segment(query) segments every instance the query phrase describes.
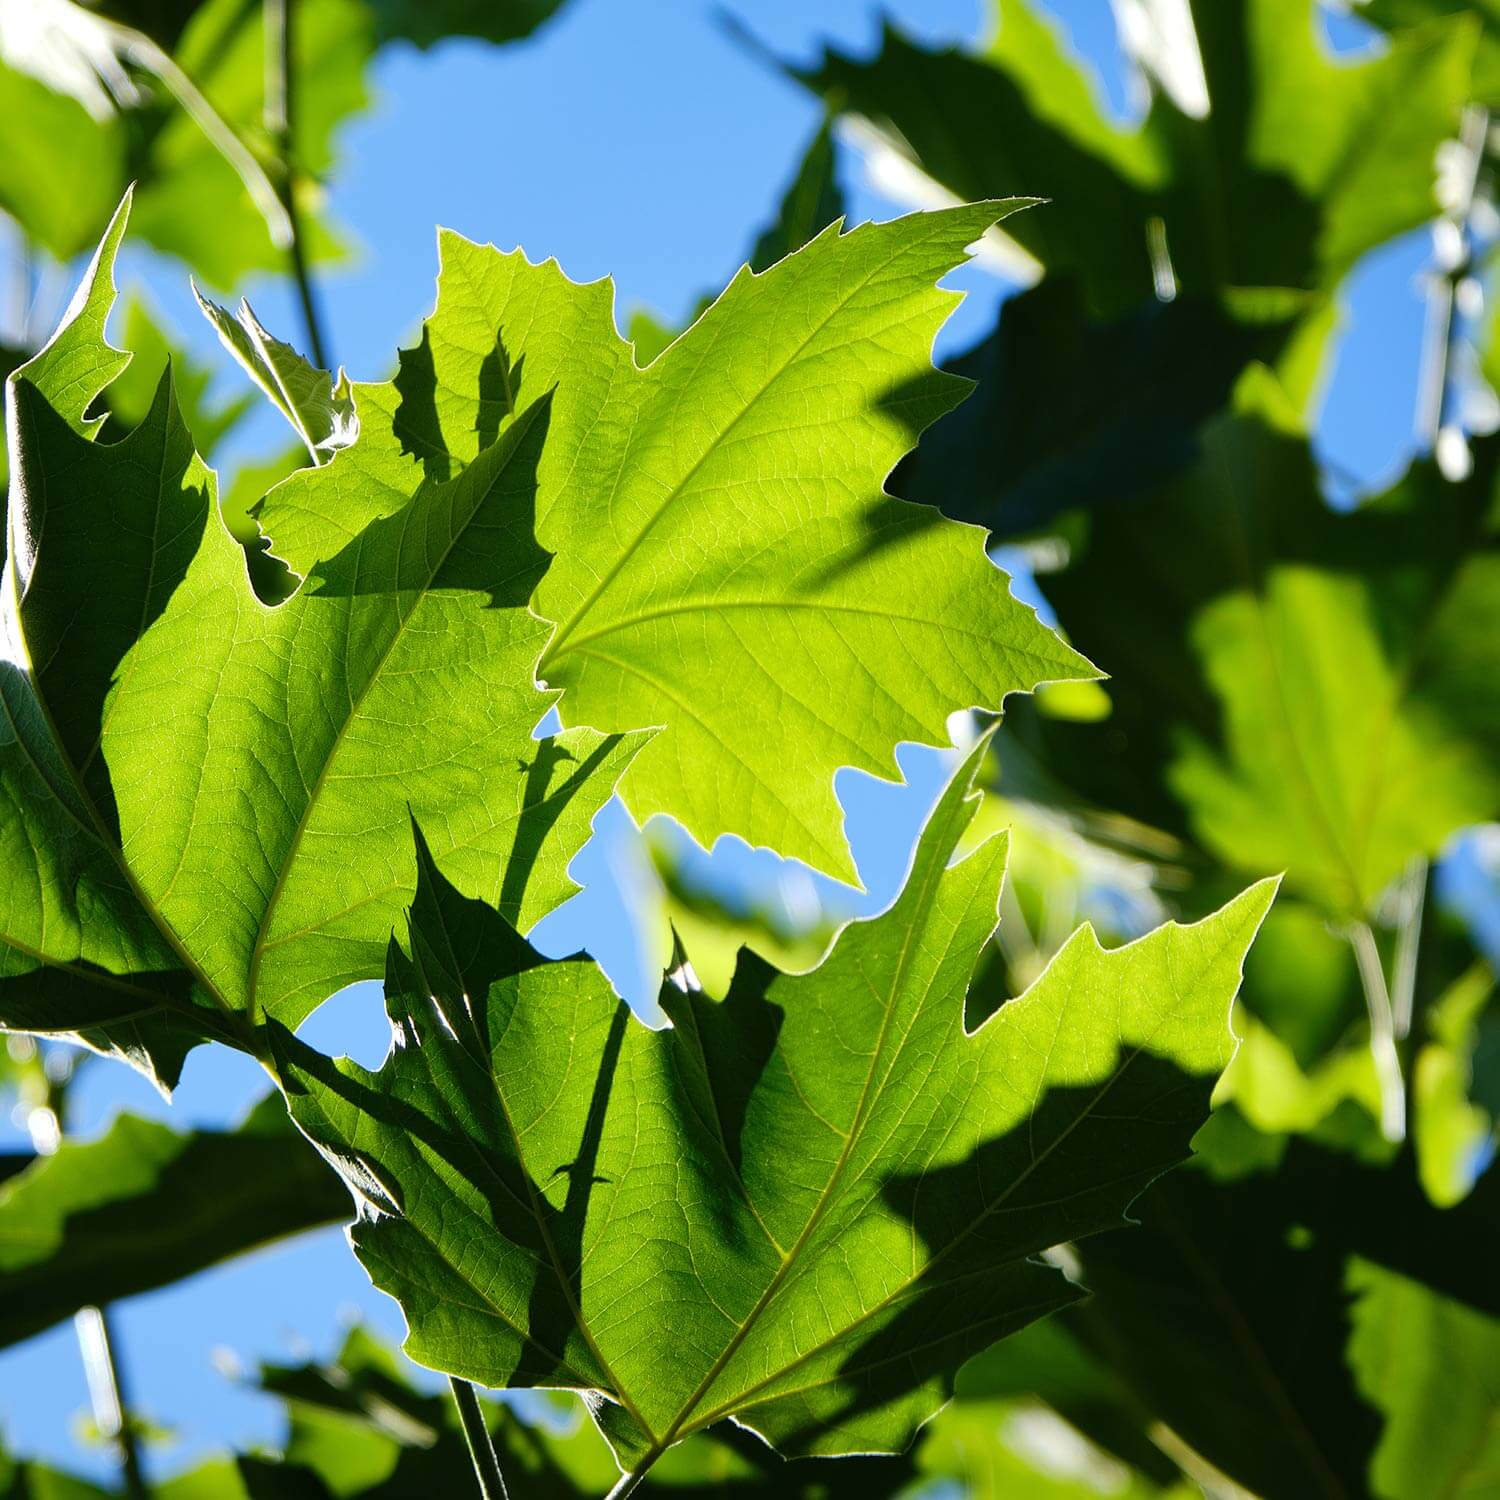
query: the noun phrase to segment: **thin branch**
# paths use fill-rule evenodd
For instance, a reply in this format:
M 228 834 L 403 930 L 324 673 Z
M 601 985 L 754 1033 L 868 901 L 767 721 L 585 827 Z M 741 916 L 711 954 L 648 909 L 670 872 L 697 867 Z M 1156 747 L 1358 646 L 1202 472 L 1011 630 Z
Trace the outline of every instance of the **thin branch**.
M 304 231 L 296 196 L 295 126 L 296 122 L 295 23 L 294 0 L 265 0 L 266 73 L 265 78 L 265 127 L 277 151 L 280 164 L 280 202 L 289 227 L 288 249 L 312 358 L 320 368 L 331 369 L 317 298 L 308 265 Z
M 247 148 L 233 127 L 222 117 L 181 67 L 152 38 L 132 27 L 113 22 L 106 22 L 123 56 L 158 78 L 237 174 L 266 225 L 272 242 L 279 248 L 290 247 L 294 228 L 274 184 L 252 152 Z
M 130 1500 L 149 1500 L 149 1492 L 144 1478 L 135 1431 L 125 1396 L 106 1311 L 101 1307 L 85 1306 L 75 1314 L 75 1327 L 85 1368 L 95 1423 L 102 1436 L 116 1445 L 120 1457 L 126 1493 Z
M 1453 369 L 1464 329 L 1456 306 L 1460 284 L 1472 273 L 1474 248 L 1470 220 L 1479 191 L 1490 115 L 1482 105 L 1472 105 L 1465 111 L 1458 145 L 1463 154 L 1452 203 L 1434 228 L 1435 265 L 1432 276 L 1418 393 L 1416 429 L 1419 442 L 1435 454 L 1441 472 L 1450 479 L 1463 477 L 1468 459 L 1463 425 L 1450 417 Z
M 1365 997 L 1370 1028 L 1370 1046 L 1379 1085 L 1381 1101 L 1381 1131 L 1387 1141 L 1398 1142 L 1404 1139 L 1406 1131 L 1406 1109 L 1405 1086 L 1400 1056 L 1397 1047 L 1392 1005 L 1373 932 L 1367 923 L 1352 924 L 1348 931 Z
M 483 1500 L 508 1500 L 508 1493 L 489 1431 L 473 1385 L 465 1380 L 450 1376 L 450 1382 Z

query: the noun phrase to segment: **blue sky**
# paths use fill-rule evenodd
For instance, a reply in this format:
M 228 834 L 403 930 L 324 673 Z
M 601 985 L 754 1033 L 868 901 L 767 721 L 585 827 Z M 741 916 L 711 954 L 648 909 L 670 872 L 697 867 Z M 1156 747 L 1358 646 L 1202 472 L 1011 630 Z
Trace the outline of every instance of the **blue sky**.
M 374 72 L 375 107 L 345 130 L 331 207 L 363 247 L 355 264 L 326 278 L 324 299 L 336 357 L 358 378 L 381 377 L 432 301 L 436 223 L 537 256 L 555 255 L 575 279 L 614 275 L 621 321 L 635 305 L 675 318 L 728 279 L 774 205 L 820 114 L 812 100 L 732 43 L 707 0 L 625 5 L 616 0 L 576 0 L 535 40 L 503 50 L 452 42 L 425 54 L 401 46 L 384 53 Z M 159 1474 L 227 1442 L 277 1439 L 277 1409 L 215 1373 L 213 1351 L 226 1348 L 244 1361 L 332 1351 L 342 1320 L 361 1313 L 394 1337 L 401 1332 L 395 1306 L 374 1293 L 337 1232 L 328 1231 L 119 1306 L 115 1315 L 129 1384 L 143 1413 L 178 1433 L 176 1444 L 150 1457 Z M 1351 279 L 1344 346 L 1318 435 L 1329 463 L 1367 482 L 1392 471 L 1409 449 L 1422 309 L 1417 282 L 1429 250 L 1421 233 L 1375 254 Z M 0 1417 L 14 1446 L 104 1475 L 110 1461 L 74 1440 L 87 1395 L 71 1328 L 63 1327 L 0 1354 Z M 90 1065 L 79 1091 L 79 1131 L 92 1135 L 121 1107 L 186 1124 L 227 1125 L 265 1088 L 255 1063 L 219 1049 L 199 1049 L 170 1110 L 139 1080 L 111 1064 Z M 901 756 L 909 787 L 881 786 L 846 773 L 838 782 L 871 910 L 886 902 L 900 881 L 913 835 L 944 774 L 942 756 L 907 749 Z M 591 884 L 585 896 L 546 926 L 544 945 L 559 953 L 589 942 L 624 988 L 639 984 L 638 959 L 607 875 L 622 816 L 616 810 L 574 871 Z M 881 12 L 866 0 L 746 0 L 724 6 L 784 56 L 809 60 L 823 38 L 860 51 L 874 47 Z M 315 1045 L 377 1061 L 386 1036 L 374 987 L 365 985 L 327 1004 L 303 1032 Z M 221 363 L 215 342 L 192 308 L 183 271 L 131 250 L 123 269 L 204 359 Z M 971 41 L 982 31 L 981 0 L 886 0 L 883 10 L 924 41 Z M 1113 107 L 1125 104 L 1107 0 L 1058 0 L 1080 48 L 1105 71 Z M 988 328 L 1004 287 L 972 269 L 953 280 L 972 292 L 939 347 L 963 345 Z M 284 336 L 301 337 L 287 289 L 270 283 L 248 289 L 264 322 Z M 853 219 L 888 216 L 897 209 L 863 189 L 857 163 L 844 161 Z M 269 412 L 236 445 L 239 458 L 280 444 L 283 436 Z

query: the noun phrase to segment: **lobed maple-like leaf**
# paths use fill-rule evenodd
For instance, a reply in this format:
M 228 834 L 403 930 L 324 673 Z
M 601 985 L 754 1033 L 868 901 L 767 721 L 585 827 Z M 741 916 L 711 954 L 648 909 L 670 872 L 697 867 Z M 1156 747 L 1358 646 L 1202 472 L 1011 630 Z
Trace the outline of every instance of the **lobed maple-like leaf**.
M 322 1057 L 280 1030 L 275 1035 L 293 1117 L 346 1176 L 362 1206 L 353 1244 L 375 1282 L 402 1302 L 414 1359 L 490 1385 L 570 1386 L 602 1393 L 601 1424 L 626 1466 L 644 1466 L 681 1437 L 730 1415 L 791 1455 L 900 1450 L 945 1398 L 962 1359 L 1080 1294 L 1059 1272 L 1033 1258 L 1054 1244 L 1115 1224 L 1143 1186 L 1186 1154 L 1232 1043 L 1227 1020 L 1244 953 L 1274 893 L 1266 881 L 1195 927 L 1169 926 L 1112 953 L 1081 928 L 1034 987 L 971 1034 L 964 1029 L 964 994 L 979 951 L 993 930 L 1007 843 L 999 836 L 950 865 L 977 801 L 969 790 L 981 743 L 944 793 L 920 840 L 905 891 L 887 914 L 847 927 L 819 969 L 789 978 L 747 958 L 725 1002 L 665 992 L 672 1029 L 653 1033 L 634 1021 L 586 963 L 544 963 L 495 912 L 460 898 L 425 858 L 406 951 L 392 944 L 386 990 L 397 1045 L 379 1073 Z
M 325 468 L 297 475 L 269 494 L 259 515 L 277 554 L 303 573 L 354 531 L 407 505 L 414 486 L 403 450 L 444 474 L 481 460 L 537 400 L 549 401 L 549 429 L 537 461 L 537 537 L 555 556 L 532 598 L 535 612 L 554 626 L 537 663 L 537 678 L 561 690 L 561 720 L 610 732 L 665 726 L 623 777 L 621 793 L 638 820 L 669 812 L 706 846 L 726 832 L 855 880 L 831 783 L 842 765 L 889 776 L 898 741 L 946 742 L 946 717 L 960 707 L 998 708 L 1008 694 L 1094 671 L 1009 594 L 1007 578 L 986 559 L 982 534 L 882 493 L 882 480 L 927 424 L 957 403 L 967 384 L 931 367 L 931 340 L 956 297 L 934 286 L 993 221 L 1019 205 L 989 203 L 822 234 L 760 275 L 743 269 L 712 307 L 643 370 L 614 326 L 610 284 L 574 285 L 558 269 L 444 234 L 437 309 L 391 386 L 356 386 L 362 439 Z
M 1116 124 L 1052 21 L 1026 0 L 994 0 L 994 38 L 978 53 L 924 50 L 888 26 L 880 55 L 866 62 L 830 51 L 815 69 L 791 71 L 835 107 L 868 120 L 887 148 L 961 199 L 1031 192 L 1049 196 L 1049 210 L 1005 227 L 1034 266 L 1076 275 L 1095 313 L 1114 317 L 1152 295 L 1207 294 L 1230 287 L 1330 287 L 1369 249 L 1434 217 L 1437 149 L 1457 132 L 1479 30 L 1472 17 L 1447 18 L 1402 31 L 1380 55 L 1339 60 L 1327 53 L 1313 0 L 1191 0 L 1185 44 L 1142 51 L 1154 85 L 1150 114 L 1138 124 Z
M 165 375 L 145 421 L 119 443 L 93 442 L 85 410 L 125 358 L 102 342 L 123 206 L 61 331 L 8 385 L 12 471 L 0 689 L 8 734 L 0 743 L 0 832 L 8 878 L 0 895 L 0 1020 L 37 1031 L 70 1031 L 154 1017 L 164 1004 L 200 1031 L 255 1046 L 249 1028 L 265 1013 L 294 1024 L 341 985 L 378 971 L 387 936 L 413 885 L 408 810 L 424 817 L 452 877 L 531 924 L 571 891 L 565 867 L 640 740 L 577 731 L 539 742 L 531 734 L 552 698 L 530 680 L 547 629 L 526 607 L 547 558 L 534 541 L 535 464 L 547 423 L 547 401 L 535 402 L 481 460 L 450 481 L 419 482 L 405 511 L 364 528 L 274 609 L 255 597 L 242 551 L 218 518 L 214 477 L 195 453 Z

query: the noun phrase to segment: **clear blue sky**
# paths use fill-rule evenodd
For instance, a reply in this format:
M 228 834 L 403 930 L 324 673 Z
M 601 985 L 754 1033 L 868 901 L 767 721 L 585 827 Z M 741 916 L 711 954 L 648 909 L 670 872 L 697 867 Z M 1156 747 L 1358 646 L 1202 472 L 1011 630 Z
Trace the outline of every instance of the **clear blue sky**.
M 379 378 L 431 303 L 436 262 L 433 225 L 558 259 L 575 279 L 614 275 L 622 320 L 638 304 L 675 318 L 728 279 L 776 201 L 819 115 L 811 100 L 732 44 L 706 0 L 624 6 L 617 0 L 576 0 L 535 40 L 504 50 L 453 42 L 426 54 L 392 48 L 375 69 L 375 107 L 346 130 L 332 208 L 364 247 L 356 265 L 327 279 L 325 299 L 336 355 L 358 378 Z M 328 1231 L 117 1307 L 125 1371 L 142 1412 L 178 1433 L 176 1444 L 151 1458 L 162 1474 L 221 1444 L 279 1437 L 277 1408 L 222 1378 L 211 1364 L 215 1348 L 230 1349 L 247 1364 L 304 1350 L 331 1353 L 342 1319 L 358 1311 L 395 1337 L 401 1325 L 393 1305 L 374 1293 L 337 1232 Z M 1428 250 L 1419 234 L 1378 253 L 1352 278 L 1349 329 L 1318 437 L 1329 461 L 1366 481 L 1393 469 L 1408 448 L 1422 310 L 1416 282 Z M 727 6 L 784 56 L 809 59 L 824 38 L 864 51 L 874 46 L 881 9 L 923 40 L 968 42 L 983 28 L 981 0 L 743 0 Z M 111 1463 L 73 1438 L 87 1396 L 72 1331 L 65 1326 L 0 1354 L 0 1418 L 14 1447 L 104 1475 Z M 140 1081 L 114 1065 L 92 1065 L 79 1092 L 79 1130 L 92 1135 L 121 1107 L 191 1125 L 229 1124 L 264 1087 L 252 1062 L 218 1049 L 199 1049 L 170 1110 Z M 941 756 L 906 751 L 907 789 L 845 775 L 838 782 L 871 909 L 894 894 L 917 826 L 944 773 Z M 590 890 L 546 927 L 546 946 L 559 953 L 589 943 L 625 990 L 640 988 L 639 962 L 608 877 L 610 838 L 597 839 L 574 867 Z M 315 1045 L 377 1061 L 386 1036 L 374 987 L 364 985 L 326 1005 L 303 1032 Z M 183 272 L 133 251 L 125 269 L 204 358 L 219 361 L 217 346 L 192 309 Z M 1101 66 L 1115 108 L 1124 100 L 1107 0 L 1057 0 L 1080 48 Z M 974 292 L 944 334 L 947 347 L 969 341 L 990 324 L 1003 287 L 971 271 L 954 280 Z M 284 288 L 249 288 L 262 319 L 288 337 L 300 331 Z M 862 187 L 856 162 L 844 162 L 854 220 L 895 212 Z M 239 453 L 281 442 L 274 416 L 256 424 Z

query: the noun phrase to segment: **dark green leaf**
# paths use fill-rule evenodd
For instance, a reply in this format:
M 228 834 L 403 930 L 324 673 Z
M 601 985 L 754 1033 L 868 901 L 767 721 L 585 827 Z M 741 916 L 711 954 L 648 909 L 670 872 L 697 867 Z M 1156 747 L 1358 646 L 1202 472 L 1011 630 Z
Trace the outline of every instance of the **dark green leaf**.
M 85 1304 L 114 1300 L 160 1287 L 272 1241 L 347 1217 L 349 1199 L 337 1179 L 289 1126 L 279 1097 L 273 1096 L 260 1103 L 236 1130 L 180 1133 L 158 1123 L 122 1114 L 101 1139 L 84 1143 L 66 1142 L 0 1188 L 0 1346 L 15 1343 L 68 1317 Z

